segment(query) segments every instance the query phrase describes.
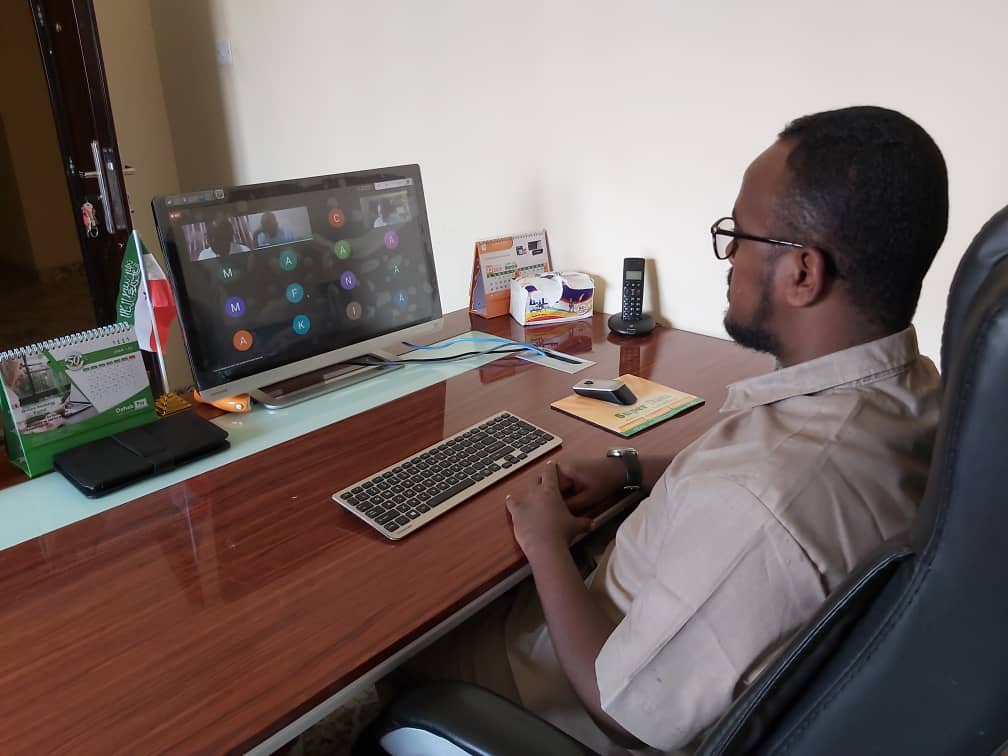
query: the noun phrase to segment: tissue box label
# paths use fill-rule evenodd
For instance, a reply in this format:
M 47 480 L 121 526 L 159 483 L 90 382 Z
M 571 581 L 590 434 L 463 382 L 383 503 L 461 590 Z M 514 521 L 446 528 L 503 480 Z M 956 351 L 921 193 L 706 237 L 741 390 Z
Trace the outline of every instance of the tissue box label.
M 594 283 L 590 276 L 575 272 L 552 272 L 538 275 L 521 277 L 511 281 L 510 312 L 517 322 L 523 325 L 533 325 L 539 323 L 554 323 L 591 317 L 593 313 Z

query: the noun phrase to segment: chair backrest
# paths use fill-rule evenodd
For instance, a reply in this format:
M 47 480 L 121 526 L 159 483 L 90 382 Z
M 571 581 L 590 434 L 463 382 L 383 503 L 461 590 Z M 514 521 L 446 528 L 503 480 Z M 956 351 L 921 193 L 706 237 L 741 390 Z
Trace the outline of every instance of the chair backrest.
M 961 341 L 963 328 L 968 310 L 981 286 L 995 267 L 1008 256 L 1008 206 L 991 217 L 976 236 L 961 260 L 950 288 L 942 337 L 941 358 L 941 371 L 943 376 L 948 374 L 950 355 Z
M 959 265 L 950 294 L 942 347 L 944 402 L 925 498 L 912 531 L 886 544 L 830 597 L 826 604 L 763 675 L 734 704 L 697 750 L 703 756 L 749 753 L 852 754 L 990 754 L 1008 739 L 1008 656 L 1004 651 L 1008 630 L 1008 483 L 999 478 L 1008 458 L 1008 213 L 1005 207 L 982 229 Z

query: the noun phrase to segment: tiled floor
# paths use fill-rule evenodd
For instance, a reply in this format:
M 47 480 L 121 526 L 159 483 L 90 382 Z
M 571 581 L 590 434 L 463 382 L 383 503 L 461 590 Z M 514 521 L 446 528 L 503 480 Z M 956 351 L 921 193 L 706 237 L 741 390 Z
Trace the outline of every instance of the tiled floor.
M 354 738 L 378 713 L 379 706 L 377 694 L 372 687 L 357 695 L 345 706 L 337 710 L 302 735 L 300 744 L 290 752 L 289 756 L 345 756 L 349 756 Z

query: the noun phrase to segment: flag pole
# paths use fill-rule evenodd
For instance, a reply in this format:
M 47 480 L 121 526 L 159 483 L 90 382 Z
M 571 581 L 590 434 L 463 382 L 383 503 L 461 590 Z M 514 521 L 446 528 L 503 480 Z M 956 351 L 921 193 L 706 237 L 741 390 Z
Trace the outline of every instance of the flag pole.
M 146 305 L 150 313 L 156 351 L 156 356 L 162 382 L 162 395 L 168 394 L 170 390 L 164 359 L 163 347 L 160 341 L 158 326 L 150 297 L 150 292 L 146 269 L 143 259 L 143 246 L 137 230 L 132 231 L 137 252 L 141 276 L 141 281 L 146 298 Z

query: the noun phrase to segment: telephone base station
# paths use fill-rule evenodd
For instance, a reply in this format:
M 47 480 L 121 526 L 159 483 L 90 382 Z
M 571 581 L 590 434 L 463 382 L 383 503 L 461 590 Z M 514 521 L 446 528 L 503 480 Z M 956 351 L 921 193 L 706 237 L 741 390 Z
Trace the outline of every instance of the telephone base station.
M 622 318 L 621 314 L 617 313 L 609 317 L 608 326 L 610 330 L 618 334 L 628 336 L 640 336 L 648 334 L 655 328 L 656 324 L 653 317 L 645 314 L 641 316 L 639 320 L 633 321 L 627 321 Z

